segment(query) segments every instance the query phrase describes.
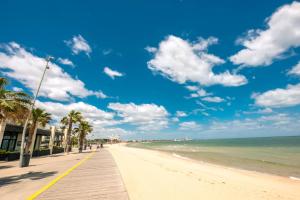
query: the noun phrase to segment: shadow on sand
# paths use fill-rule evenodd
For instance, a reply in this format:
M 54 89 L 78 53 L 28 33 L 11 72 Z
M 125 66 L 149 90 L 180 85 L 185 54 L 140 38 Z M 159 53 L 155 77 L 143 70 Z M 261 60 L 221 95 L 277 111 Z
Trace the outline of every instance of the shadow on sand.
M 4 166 L 0 166 L 0 170 L 3 169 L 7 169 L 15 166 L 7 165 L 6 165 Z
M 0 178 L 0 189 L 3 186 L 11 184 L 20 182 L 20 181 L 28 179 L 29 180 L 37 180 L 45 178 L 51 176 L 55 175 L 57 172 L 58 171 L 53 171 L 51 172 L 27 172 L 29 173 L 19 175 L 11 176 Z

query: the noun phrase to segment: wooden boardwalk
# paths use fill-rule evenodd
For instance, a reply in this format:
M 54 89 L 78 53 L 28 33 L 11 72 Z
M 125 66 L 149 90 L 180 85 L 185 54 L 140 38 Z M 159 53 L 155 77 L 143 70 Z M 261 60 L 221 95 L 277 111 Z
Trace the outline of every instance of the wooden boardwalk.
M 105 149 L 101 149 L 100 151 L 95 153 L 91 158 L 86 161 L 81 165 L 40 195 L 35 199 L 46 200 L 63 200 L 70 199 L 75 200 L 79 199 L 90 200 L 96 199 L 115 200 L 127 200 L 129 199 L 119 171 L 113 158 L 109 151 Z

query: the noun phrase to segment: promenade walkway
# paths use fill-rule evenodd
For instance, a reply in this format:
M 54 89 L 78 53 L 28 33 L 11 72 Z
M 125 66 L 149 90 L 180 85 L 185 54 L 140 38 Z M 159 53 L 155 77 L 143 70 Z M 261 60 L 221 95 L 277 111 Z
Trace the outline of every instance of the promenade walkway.
M 117 200 L 128 200 L 128 196 L 126 191 L 120 174 L 115 162 L 112 157 L 108 150 L 102 148 L 100 151 L 92 153 L 91 157 L 82 163 L 82 164 L 72 171 L 66 176 L 61 179 L 48 189 L 39 195 L 36 199 L 43 200 L 61 200 L 70 199 L 74 200 L 81 199 L 90 200 L 94 199 Z

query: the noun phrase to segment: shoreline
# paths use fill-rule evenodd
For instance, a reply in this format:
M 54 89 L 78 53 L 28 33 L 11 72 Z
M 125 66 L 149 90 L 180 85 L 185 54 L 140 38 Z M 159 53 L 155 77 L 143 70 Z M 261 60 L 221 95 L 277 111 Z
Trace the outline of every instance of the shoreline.
M 260 143 L 265 142 L 269 145 L 263 145 L 257 144 L 257 141 L 252 141 L 254 139 L 242 139 L 245 141 L 239 142 L 235 139 L 230 139 L 225 142 L 222 140 L 214 140 L 214 143 L 192 141 L 190 142 L 156 142 L 144 144 L 145 143 L 128 143 L 127 146 L 129 147 L 154 150 L 187 158 L 197 161 L 203 162 L 239 169 L 258 172 L 286 177 L 300 178 L 300 160 L 298 155 L 300 155 L 300 148 L 293 143 L 300 143 L 300 139 L 298 136 L 296 141 L 291 141 L 289 139 L 280 144 L 278 144 L 277 138 L 267 138 L 271 141 L 258 141 Z
M 158 150 L 154 150 L 152 151 L 157 151 L 162 153 L 173 154 L 171 155 L 179 159 L 188 160 L 195 162 L 198 162 L 200 164 L 204 164 L 202 163 L 218 166 L 223 167 L 228 169 L 239 170 L 252 172 L 264 174 L 273 176 L 277 176 L 291 179 L 296 181 L 300 181 L 300 177 L 290 176 L 283 176 L 278 174 L 274 174 L 266 172 L 251 170 L 241 168 L 230 166 L 220 164 L 211 162 L 208 162 L 203 160 L 199 160 L 188 157 L 182 156 L 173 152 L 170 152 Z M 136 148 L 134 147 L 128 147 L 131 148 Z M 150 150 L 152 149 L 147 149 Z
M 197 164 L 203 164 L 215 166 L 225 168 L 231 170 L 237 170 L 241 171 L 250 172 L 273 176 L 279 176 L 277 177 L 287 178 L 296 181 L 300 181 L 300 177 L 292 176 L 285 176 L 277 174 L 270 173 L 261 171 L 251 170 L 246 169 L 233 166 L 230 166 L 212 162 L 209 162 L 204 160 L 196 159 L 178 154 L 178 152 L 174 153 L 176 152 L 167 151 L 155 149 L 146 148 L 138 147 L 131 147 L 124 144 L 124 146 L 130 148 L 143 149 L 160 153 L 173 156 L 174 157 L 178 159 L 186 160 Z
M 199 199 L 200 195 L 206 199 L 285 199 L 300 199 L 300 182 L 289 178 L 275 175 L 218 165 L 187 158 L 178 157 L 166 152 L 155 150 L 144 149 L 131 147 L 127 147 L 124 145 L 113 145 L 108 148 L 112 154 L 117 164 L 130 197 L 131 200 L 170 199 Z M 174 193 L 173 198 L 169 197 L 170 193 Z M 148 191 L 150 186 L 152 192 Z

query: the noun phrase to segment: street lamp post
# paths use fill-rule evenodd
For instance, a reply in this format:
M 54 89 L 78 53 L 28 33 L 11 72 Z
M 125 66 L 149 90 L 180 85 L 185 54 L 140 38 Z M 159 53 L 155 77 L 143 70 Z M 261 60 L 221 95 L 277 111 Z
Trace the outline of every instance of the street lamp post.
M 23 160 L 24 160 L 24 148 L 26 132 L 28 123 L 37 98 L 43 80 L 47 69 L 49 69 L 49 66 L 48 66 L 51 59 L 52 61 L 53 57 L 49 56 L 46 59 L 46 65 L 42 75 L 42 77 L 38 86 L 38 88 L 34 97 L 33 101 L 30 106 L 26 120 L 24 126 L 22 134 L 22 137 L 20 151 L 20 160 L 19 165 L 20 167 L 24 167 L 28 166 L 29 162 L 28 164 L 25 164 Z

